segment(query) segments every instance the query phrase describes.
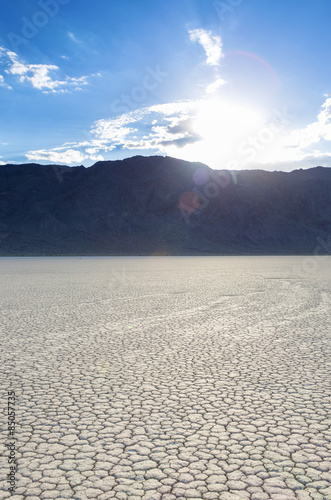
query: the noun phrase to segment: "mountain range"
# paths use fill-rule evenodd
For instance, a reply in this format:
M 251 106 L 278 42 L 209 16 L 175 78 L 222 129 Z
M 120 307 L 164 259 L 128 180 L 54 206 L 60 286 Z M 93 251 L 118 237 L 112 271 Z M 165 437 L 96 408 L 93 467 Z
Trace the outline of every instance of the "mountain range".
M 96 162 L 92 167 L 30 164 L 0 166 L 0 256 L 75 255 L 291 255 L 321 253 L 331 253 L 331 168 L 319 167 L 289 172 L 269 172 L 261 170 L 216 171 L 201 163 L 194 163 L 161 156 L 144 157 L 136 156 L 125 160 Z

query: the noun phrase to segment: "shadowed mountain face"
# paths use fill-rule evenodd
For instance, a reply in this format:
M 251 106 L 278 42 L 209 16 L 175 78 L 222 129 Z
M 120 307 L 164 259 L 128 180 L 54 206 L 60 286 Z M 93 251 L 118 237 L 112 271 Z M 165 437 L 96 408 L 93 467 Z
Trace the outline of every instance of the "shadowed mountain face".
M 0 166 L 0 255 L 135 255 L 254 254 L 310 254 L 320 247 L 319 253 L 331 253 L 331 169 L 319 167 L 291 172 L 240 171 L 235 173 L 215 171 L 202 164 L 161 157 L 138 157 L 121 161 L 99 162 L 91 167 L 42 166 L 35 164 Z

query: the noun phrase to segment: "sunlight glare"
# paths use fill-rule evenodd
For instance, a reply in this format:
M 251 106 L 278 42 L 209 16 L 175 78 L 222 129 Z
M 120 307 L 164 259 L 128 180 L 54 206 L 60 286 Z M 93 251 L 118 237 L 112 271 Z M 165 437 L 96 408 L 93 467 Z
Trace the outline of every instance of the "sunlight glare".
M 217 169 L 237 169 L 244 166 L 246 158 L 240 151 L 240 146 L 251 137 L 255 135 L 264 125 L 266 119 L 266 115 L 262 108 L 258 108 L 241 102 L 234 103 L 214 98 L 201 102 L 195 116 L 192 120 L 192 128 L 196 134 L 200 139 L 193 143 L 187 144 L 183 147 L 179 147 L 172 145 L 168 145 L 164 150 L 166 154 L 172 156 L 193 162 L 198 161 L 206 164 L 212 168 Z
M 233 104 L 218 100 L 212 100 L 203 104 L 200 109 L 194 122 L 194 129 L 204 140 L 215 143 L 215 147 L 219 148 L 222 143 L 226 144 L 235 142 L 246 134 L 252 133 L 263 120 L 262 113 L 256 109 L 252 108 L 247 105 Z

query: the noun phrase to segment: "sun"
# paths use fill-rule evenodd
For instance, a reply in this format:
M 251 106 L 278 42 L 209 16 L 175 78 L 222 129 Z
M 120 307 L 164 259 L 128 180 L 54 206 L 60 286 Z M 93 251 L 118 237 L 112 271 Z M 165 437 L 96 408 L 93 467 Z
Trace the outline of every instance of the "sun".
M 217 162 L 217 158 L 222 159 L 234 159 L 237 155 L 238 149 L 243 140 L 252 135 L 263 121 L 262 113 L 257 109 L 246 104 L 232 103 L 219 100 L 210 100 L 203 104 L 197 114 L 193 127 L 196 132 L 201 138 L 200 147 L 209 151 L 209 156 L 212 156 Z
M 226 144 L 230 141 L 231 143 L 242 137 L 243 134 L 248 133 L 261 121 L 261 115 L 256 109 L 243 104 L 235 104 L 217 100 L 211 100 L 202 104 L 194 121 L 194 129 L 205 140 L 217 140 L 218 146 L 222 143 Z
M 254 135 L 261 127 L 265 119 L 263 111 L 244 102 L 234 102 L 218 99 L 210 99 L 201 102 L 192 121 L 193 132 L 201 139 L 192 144 L 189 144 L 173 153 L 179 157 L 191 161 L 198 161 L 208 164 L 211 168 L 220 169 L 227 168 L 232 169 L 231 165 L 240 163 L 243 159 L 240 155 L 240 145 L 250 137 Z

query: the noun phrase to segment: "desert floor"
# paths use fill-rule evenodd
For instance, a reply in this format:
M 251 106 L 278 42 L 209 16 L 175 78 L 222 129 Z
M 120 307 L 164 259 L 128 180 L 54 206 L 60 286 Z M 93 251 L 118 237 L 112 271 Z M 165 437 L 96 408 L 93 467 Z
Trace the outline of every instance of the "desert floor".
M 1 334 L 0 368 L 2 393 L 1 438 L 0 499 L 104 499 L 157 500 L 194 499 L 254 500 L 331 499 L 331 257 L 192 257 L 78 258 L 0 258 L 1 286 L 0 290 Z M 15 434 L 8 434 L 7 396 L 11 390 L 15 395 Z M 15 493 L 11 496 L 8 482 L 10 449 L 16 458 Z

